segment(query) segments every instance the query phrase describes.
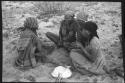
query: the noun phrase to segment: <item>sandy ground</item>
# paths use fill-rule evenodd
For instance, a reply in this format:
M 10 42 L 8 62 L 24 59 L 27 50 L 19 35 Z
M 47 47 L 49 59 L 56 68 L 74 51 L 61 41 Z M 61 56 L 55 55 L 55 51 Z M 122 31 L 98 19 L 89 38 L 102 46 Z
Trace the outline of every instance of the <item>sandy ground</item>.
M 21 5 L 21 3 L 15 2 L 16 3 L 10 2 L 2 2 L 2 11 L 3 25 L 4 29 L 3 30 L 3 34 L 9 30 L 11 32 L 8 38 L 5 38 L 6 35 L 3 35 L 3 63 L 2 78 L 3 82 L 9 82 L 13 81 L 17 82 L 21 81 L 34 82 L 55 82 L 55 80 L 50 74 L 54 68 L 55 67 L 53 64 L 49 63 L 42 64 L 39 66 L 35 68 L 28 71 L 24 72 L 18 70 L 13 67 L 13 63 L 16 56 L 17 58 L 17 53 L 15 49 L 16 43 L 18 38 L 17 36 L 18 34 L 17 33 L 12 31 L 15 27 L 16 28 L 22 25 L 26 17 L 32 16 L 36 16 L 38 14 L 33 13 L 32 15 L 30 11 L 27 11 L 27 13 L 23 13 L 29 8 L 33 6 L 34 5 L 30 2 L 28 2 L 26 3 Z M 101 48 L 104 53 L 108 67 L 114 67 L 118 65 L 123 63 L 123 59 L 119 59 L 118 57 L 122 55 L 122 51 L 120 41 L 118 37 L 118 35 L 122 33 L 121 20 L 121 8 L 120 10 L 121 4 L 119 3 L 106 3 L 102 2 L 97 5 L 84 6 L 89 9 L 88 10 L 89 14 L 91 14 L 92 17 L 93 15 L 93 20 L 98 24 L 99 30 L 98 28 L 98 33 L 100 40 L 101 44 Z M 82 75 L 76 72 L 73 72 L 73 76 L 71 78 L 67 79 L 63 79 L 64 82 L 90 82 L 97 83 L 95 82 L 108 83 L 123 83 L 124 81 L 123 79 L 117 76 L 116 77 L 115 79 L 111 79 L 108 75 L 98 76 L 93 76 L 91 77 L 86 75 Z M 46 38 L 45 33 L 49 31 L 49 32 L 53 32 L 56 34 L 58 34 L 59 28 L 59 20 L 60 22 L 63 18 L 63 16 L 56 16 L 54 17 L 49 19 L 49 22 L 45 22 L 41 20 L 39 20 L 39 27 L 38 34 L 40 38 L 47 42 L 52 43 L 49 39 Z M 57 22 L 58 23 L 54 24 L 53 20 Z M 9 10 L 11 10 L 10 13 L 9 12 L 8 14 Z M 5 15 L 5 14 L 8 16 L 7 18 Z M 28 4 L 28 7 L 25 6 Z M 13 28 L 13 29 L 9 29 L 9 28 Z M 24 17 L 21 16 L 24 15 Z

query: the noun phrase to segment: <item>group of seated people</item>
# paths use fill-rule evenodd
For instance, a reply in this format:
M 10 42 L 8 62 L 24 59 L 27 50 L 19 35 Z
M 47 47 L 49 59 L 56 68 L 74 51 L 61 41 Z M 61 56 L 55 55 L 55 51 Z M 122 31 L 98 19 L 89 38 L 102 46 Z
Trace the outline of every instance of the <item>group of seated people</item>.
M 97 24 L 91 21 L 86 21 L 76 18 L 74 18 L 75 16 L 74 12 L 70 11 L 68 11 L 64 16 L 64 20 L 62 21 L 61 22 L 60 26 L 59 35 L 57 35 L 51 32 L 47 32 L 46 35 L 56 46 L 58 48 L 64 48 L 69 54 L 70 59 L 71 57 L 73 68 L 81 73 L 85 73 L 83 72 L 88 71 L 93 74 L 99 74 L 110 73 L 110 71 L 106 66 L 105 56 L 102 52 L 100 48 L 100 44 L 99 37 L 97 33 L 98 26 L 97 25 Z M 20 33 L 20 37 L 17 48 L 18 54 L 19 54 L 15 61 L 15 63 L 16 67 L 21 68 L 32 68 L 36 67 L 37 63 L 40 61 L 44 63 L 46 60 L 47 59 L 45 53 L 44 55 L 41 41 L 37 35 L 36 29 L 37 31 L 38 27 L 38 23 L 36 18 L 32 17 L 28 17 L 24 22 L 24 28 L 21 34 Z

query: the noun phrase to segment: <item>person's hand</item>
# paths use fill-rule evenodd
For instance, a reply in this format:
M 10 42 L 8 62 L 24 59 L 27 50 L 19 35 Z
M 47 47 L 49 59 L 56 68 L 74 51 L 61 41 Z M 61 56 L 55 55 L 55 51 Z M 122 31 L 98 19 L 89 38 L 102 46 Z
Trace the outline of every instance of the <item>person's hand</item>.
M 76 42 L 72 42 L 71 45 L 72 47 L 77 48 L 77 46 Z
M 72 45 L 76 46 L 76 42 L 72 42 Z
M 68 42 L 63 42 L 64 47 L 69 47 L 70 45 L 70 43 Z
M 82 48 L 83 47 L 81 43 L 80 42 L 76 42 L 76 46 L 79 48 Z

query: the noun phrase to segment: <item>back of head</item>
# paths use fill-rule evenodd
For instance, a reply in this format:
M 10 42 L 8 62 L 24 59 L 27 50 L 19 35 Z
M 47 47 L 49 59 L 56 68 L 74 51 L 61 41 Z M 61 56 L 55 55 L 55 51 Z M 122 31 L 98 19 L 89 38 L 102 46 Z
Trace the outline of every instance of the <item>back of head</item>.
M 34 29 L 38 29 L 38 22 L 36 18 L 32 17 L 30 17 L 26 18 L 26 20 L 24 22 L 24 26 L 25 28 Z
M 67 11 L 64 15 L 64 19 L 66 20 L 70 20 L 74 18 L 75 14 L 73 11 Z
M 70 28 L 69 27 L 74 21 L 74 16 L 75 16 L 73 11 L 67 11 L 64 15 L 64 19 L 61 23 L 61 25 L 65 26 L 66 28 Z

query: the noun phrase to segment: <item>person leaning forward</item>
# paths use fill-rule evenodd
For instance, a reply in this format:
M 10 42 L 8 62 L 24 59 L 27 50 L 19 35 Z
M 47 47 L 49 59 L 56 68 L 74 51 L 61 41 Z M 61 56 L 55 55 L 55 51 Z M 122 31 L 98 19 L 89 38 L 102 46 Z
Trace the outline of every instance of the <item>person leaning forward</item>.
M 38 23 L 36 18 L 32 17 L 28 17 L 24 22 L 24 28 L 21 34 L 20 35 L 20 36 L 17 47 L 18 55 L 20 55 L 16 58 L 15 63 L 15 65 L 17 68 L 26 69 L 32 68 L 36 66 L 40 58 L 41 61 L 44 57 L 45 60 L 45 57 L 42 50 L 42 45 L 40 39 L 38 38 L 36 30 L 38 29 Z
M 76 70 L 80 72 L 82 74 L 89 74 L 100 75 L 108 73 L 110 73 L 111 70 L 107 68 L 109 67 L 106 66 L 105 56 L 103 52 L 101 50 L 101 46 L 98 35 L 97 36 L 97 32 L 98 26 L 96 25 L 97 24 L 91 21 L 89 21 L 84 23 L 84 27 L 81 31 L 79 35 L 81 36 L 81 39 L 78 38 L 76 44 L 78 48 L 79 46 L 79 49 L 72 49 L 70 53 L 70 56 L 72 60 L 72 62 Z

